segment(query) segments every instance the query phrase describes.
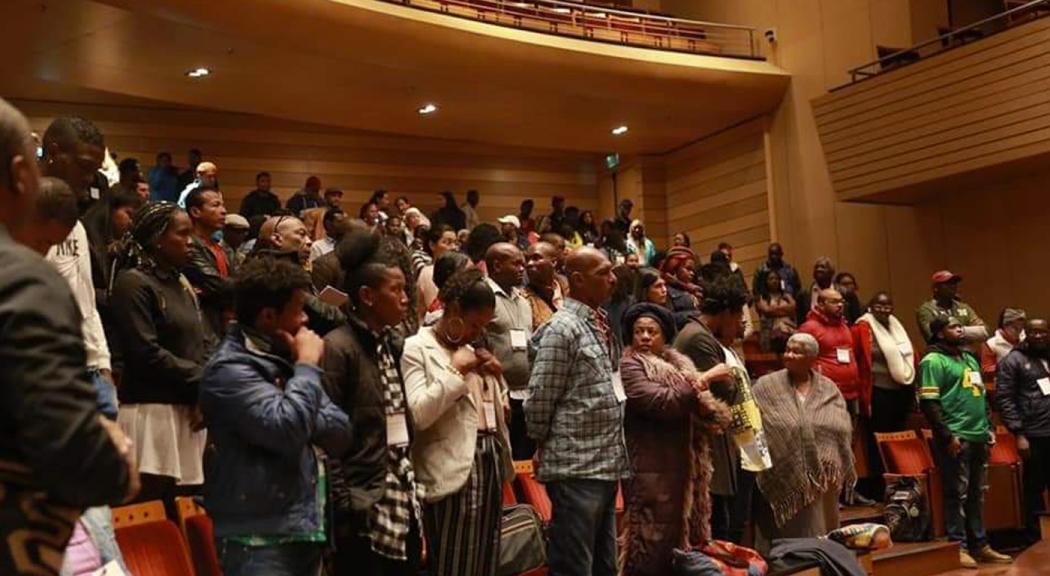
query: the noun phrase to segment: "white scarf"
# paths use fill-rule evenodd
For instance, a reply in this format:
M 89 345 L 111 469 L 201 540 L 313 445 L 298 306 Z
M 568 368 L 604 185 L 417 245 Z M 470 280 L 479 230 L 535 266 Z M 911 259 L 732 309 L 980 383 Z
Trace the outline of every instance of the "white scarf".
M 892 379 L 899 384 L 908 385 L 912 384 L 915 376 L 914 363 L 914 350 L 905 330 L 895 316 L 889 315 L 889 330 L 869 312 L 865 314 L 858 320 L 867 322 L 877 343 L 885 358 Z
M 997 330 L 993 336 L 986 341 L 986 343 L 996 356 L 997 362 L 1002 360 L 1014 348 L 1015 344 L 1012 343 L 1003 335 L 1002 330 Z M 1023 341 L 1024 336 L 1023 333 L 1019 341 Z

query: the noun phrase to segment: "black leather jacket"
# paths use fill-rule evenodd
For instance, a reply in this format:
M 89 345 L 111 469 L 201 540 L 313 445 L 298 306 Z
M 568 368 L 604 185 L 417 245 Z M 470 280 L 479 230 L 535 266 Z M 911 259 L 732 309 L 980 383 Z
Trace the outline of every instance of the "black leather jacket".
M 237 260 L 232 251 L 223 244 L 219 244 L 226 257 L 227 265 L 227 276 L 220 275 L 215 255 L 198 237 L 192 236 L 189 254 L 190 262 L 182 271 L 196 290 L 200 304 L 202 316 L 210 331 L 212 338 L 216 343 L 225 336 L 225 325 L 223 317 L 225 311 L 232 309 L 233 302 L 232 279 L 236 272 Z

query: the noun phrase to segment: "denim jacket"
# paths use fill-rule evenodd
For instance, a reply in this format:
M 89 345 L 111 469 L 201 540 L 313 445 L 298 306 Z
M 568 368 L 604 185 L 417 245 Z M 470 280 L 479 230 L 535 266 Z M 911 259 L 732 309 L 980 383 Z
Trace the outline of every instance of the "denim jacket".
M 331 402 L 321 386 L 321 369 L 304 364 L 292 365 L 286 360 L 267 351 L 265 343 L 256 338 L 248 338 L 243 328 L 235 323 L 205 369 L 200 391 L 200 403 L 215 451 L 207 469 L 204 489 L 205 505 L 214 523 L 216 538 L 259 535 L 282 536 L 313 533 L 323 527 L 324 515 L 317 502 L 318 465 L 312 445 L 317 445 L 336 457 L 349 445 L 349 420 L 346 414 Z

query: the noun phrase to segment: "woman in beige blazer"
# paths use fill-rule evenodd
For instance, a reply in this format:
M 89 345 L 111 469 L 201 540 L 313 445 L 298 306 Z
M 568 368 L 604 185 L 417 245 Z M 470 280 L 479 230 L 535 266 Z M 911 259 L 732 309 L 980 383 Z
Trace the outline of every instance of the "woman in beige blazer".
M 477 269 L 464 269 L 450 278 L 439 294 L 445 312 L 434 327 L 424 327 L 406 341 L 401 363 L 408 404 L 415 426 L 415 441 L 411 449 L 417 484 L 423 488 L 424 526 L 432 575 L 441 576 L 494 576 L 498 565 L 502 482 L 513 474 L 505 416 L 508 405 L 506 388 L 498 364 L 487 351 L 473 346 L 494 314 L 495 296 Z

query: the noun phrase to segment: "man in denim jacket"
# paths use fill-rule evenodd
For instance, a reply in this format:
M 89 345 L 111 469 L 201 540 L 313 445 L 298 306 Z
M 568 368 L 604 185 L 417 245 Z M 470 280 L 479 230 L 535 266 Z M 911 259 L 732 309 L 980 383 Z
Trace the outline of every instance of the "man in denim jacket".
M 265 574 L 273 576 L 319 574 L 323 548 L 332 527 L 326 525 L 327 473 L 315 445 L 337 456 L 348 446 L 349 420 L 345 413 L 332 403 L 321 386 L 320 361 L 325 348 L 322 339 L 304 326 L 306 319 L 303 307 L 311 285 L 307 272 L 290 262 L 260 256 L 246 264 L 234 284 L 237 320 L 206 368 L 200 390 L 200 402 L 215 450 L 205 477 L 205 505 L 213 519 L 222 567 L 226 576 Z

